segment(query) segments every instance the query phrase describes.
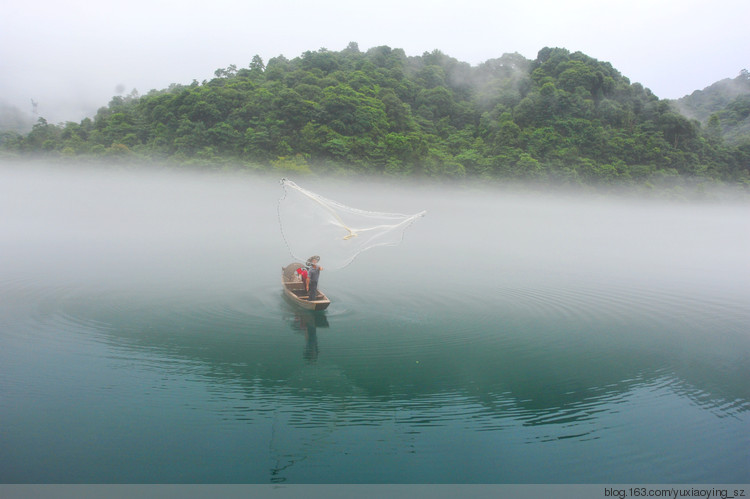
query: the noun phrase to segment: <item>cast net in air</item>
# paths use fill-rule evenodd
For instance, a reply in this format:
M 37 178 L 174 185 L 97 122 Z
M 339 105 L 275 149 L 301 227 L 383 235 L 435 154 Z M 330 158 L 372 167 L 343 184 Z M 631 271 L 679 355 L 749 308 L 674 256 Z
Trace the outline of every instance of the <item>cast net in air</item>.
M 362 252 L 378 246 L 391 246 L 399 244 L 403 238 L 404 231 L 417 219 L 425 215 L 425 211 L 412 215 L 366 211 L 347 206 L 304 189 L 287 178 L 280 181 L 284 192 L 278 204 L 279 221 L 282 234 L 291 254 L 295 259 L 303 262 L 313 255 L 319 255 L 323 266 L 328 269 L 339 269 L 347 266 Z

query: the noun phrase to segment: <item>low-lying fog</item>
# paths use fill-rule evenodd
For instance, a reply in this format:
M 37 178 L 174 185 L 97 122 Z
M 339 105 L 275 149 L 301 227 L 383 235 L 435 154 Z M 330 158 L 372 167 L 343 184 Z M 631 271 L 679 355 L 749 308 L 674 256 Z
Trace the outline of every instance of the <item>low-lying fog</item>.
M 519 193 L 491 186 L 460 187 L 373 181 L 310 179 L 294 178 L 298 184 L 326 197 L 364 210 L 409 213 L 428 212 L 408 229 L 400 247 L 376 248 L 361 255 L 352 265 L 330 276 L 331 282 L 359 278 L 384 280 L 423 279 L 441 287 L 482 280 L 597 279 L 639 280 L 647 287 L 656 282 L 705 286 L 707 293 L 746 294 L 750 277 L 750 203 L 673 202 L 588 194 Z M 277 269 L 291 258 L 280 234 L 276 203 L 283 192 L 276 177 L 246 173 L 209 173 L 85 168 L 6 165 L 0 169 L 0 244 L 3 254 L 0 271 L 4 279 L 26 279 L 61 285 L 73 283 L 113 288 L 130 284 L 204 286 L 251 286 L 263 281 L 276 282 Z

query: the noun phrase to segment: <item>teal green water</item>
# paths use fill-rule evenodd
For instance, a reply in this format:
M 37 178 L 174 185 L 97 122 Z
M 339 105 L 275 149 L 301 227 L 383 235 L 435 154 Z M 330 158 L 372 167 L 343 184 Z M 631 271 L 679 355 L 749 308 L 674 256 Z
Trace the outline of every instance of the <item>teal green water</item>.
M 280 189 L 275 179 L 238 175 L 59 172 L 7 168 L 0 172 L 0 248 L 0 483 L 721 483 L 750 481 L 750 265 L 750 209 L 747 205 L 666 203 L 439 187 L 399 188 L 378 184 L 309 182 L 321 194 L 361 208 L 409 213 L 427 209 L 428 215 L 409 229 L 400 247 L 372 249 L 343 270 L 322 273 L 320 286 L 334 302 L 325 313 L 303 312 L 283 299 L 278 272 L 288 261 L 274 212 Z

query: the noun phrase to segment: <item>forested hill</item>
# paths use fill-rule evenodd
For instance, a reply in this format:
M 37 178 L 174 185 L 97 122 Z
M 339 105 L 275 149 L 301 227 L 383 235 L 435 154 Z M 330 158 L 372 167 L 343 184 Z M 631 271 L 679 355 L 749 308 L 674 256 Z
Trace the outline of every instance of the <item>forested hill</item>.
M 707 129 L 708 135 L 721 135 L 723 139 L 732 144 L 740 144 L 744 142 L 750 142 L 750 72 L 743 69 L 736 78 L 721 80 L 702 90 L 697 90 L 691 94 L 676 101 L 677 109 L 687 116 L 699 120 Z
M 305 171 L 346 170 L 397 175 L 534 179 L 560 184 L 627 182 L 667 182 L 689 178 L 705 178 L 750 184 L 750 146 L 730 144 L 674 110 L 669 101 L 661 100 L 640 84 L 631 82 L 608 63 L 560 48 L 543 48 L 534 61 L 513 53 L 472 66 L 436 51 L 415 57 L 384 46 L 361 51 L 354 42 L 340 52 L 326 50 L 310 51 L 290 61 L 282 56 L 266 61 L 255 55 L 247 68 L 230 67 L 216 71 L 214 79 L 114 99 L 91 119 L 56 126 L 41 119 L 26 136 L 5 134 L 2 147 L 7 151 L 32 152 L 63 156 L 96 156 L 171 159 L 182 161 L 233 162 L 260 167 Z

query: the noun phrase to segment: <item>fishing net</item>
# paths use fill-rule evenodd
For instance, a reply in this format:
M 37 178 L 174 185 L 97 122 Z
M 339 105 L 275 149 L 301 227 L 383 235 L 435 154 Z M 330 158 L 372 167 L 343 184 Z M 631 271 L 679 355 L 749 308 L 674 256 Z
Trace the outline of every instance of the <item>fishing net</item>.
M 404 231 L 417 219 L 424 215 L 425 211 L 412 215 L 366 211 L 346 206 L 302 188 L 288 179 L 282 179 L 281 184 L 285 191 L 278 204 L 279 221 L 282 234 L 291 254 L 296 260 L 303 261 L 314 255 L 319 255 L 323 266 L 328 269 L 339 269 L 347 266 L 361 253 L 374 247 L 398 245 L 402 241 Z

